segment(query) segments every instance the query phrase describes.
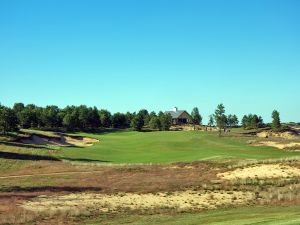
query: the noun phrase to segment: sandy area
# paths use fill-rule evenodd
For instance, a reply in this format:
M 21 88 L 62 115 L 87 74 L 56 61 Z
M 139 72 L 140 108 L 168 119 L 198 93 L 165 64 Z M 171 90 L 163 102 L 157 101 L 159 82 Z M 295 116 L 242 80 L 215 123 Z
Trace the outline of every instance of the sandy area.
M 244 204 L 254 199 L 255 195 L 251 192 L 232 191 L 232 192 L 225 191 L 215 192 L 208 192 L 204 193 L 193 191 L 185 191 L 183 192 L 138 194 L 132 193 L 122 193 L 107 195 L 109 194 L 85 193 L 72 194 L 61 196 L 41 196 L 30 201 L 23 203 L 22 207 L 28 210 L 40 212 L 76 210 L 81 209 L 86 210 L 107 212 L 108 211 L 116 211 L 120 209 L 140 210 L 145 209 L 159 209 L 163 208 L 184 210 L 209 209 L 213 209 L 219 206 L 230 205 L 239 205 Z
M 91 138 L 83 137 L 68 136 L 52 137 L 48 137 L 36 135 L 35 134 L 28 137 L 19 139 L 19 141 L 25 144 L 45 145 L 64 146 L 76 146 L 83 147 L 92 146 L 94 142 L 99 142 L 99 140 Z
M 276 137 L 286 139 L 294 139 L 298 137 L 299 137 L 299 133 L 298 135 L 297 132 L 293 132 L 289 131 L 281 132 L 265 131 L 264 131 L 257 133 L 257 136 L 263 138 Z
M 95 143 L 100 141 L 99 140 L 91 138 L 85 137 L 78 137 L 64 136 L 64 141 L 72 145 L 85 147 L 86 146 L 92 146 L 94 142 Z
M 278 164 L 259 164 L 261 165 L 250 166 L 252 167 L 241 168 L 231 171 L 223 173 L 219 173 L 217 176 L 220 178 L 227 180 L 243 179 L 250 178 L 266 179 L 267 178 L 281 178 L 296 177 L 300 176 L 300 169 L 286 165 Z
M 282 143 L 274 141 L 262 141 L 260 142 L 254 143 L 251 145 L 258 146 L 265 146 L 274 147 L 280 149 L 297 148 L 299 148 L 300 151 L 300 143 L 298 142 Z

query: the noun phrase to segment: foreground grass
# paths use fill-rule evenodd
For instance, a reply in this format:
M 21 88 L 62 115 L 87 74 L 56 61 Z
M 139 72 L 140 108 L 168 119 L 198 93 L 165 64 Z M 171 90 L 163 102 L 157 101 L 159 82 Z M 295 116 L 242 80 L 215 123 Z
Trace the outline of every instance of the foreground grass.
M 115 225 L 120 224 L 143 225 L 153 225 L 157 224 L 172 225 L 203 225 L 207 224 L 214 225 L 248 225 L 252 224 L 269 225 L 296 225 L 300 224 L 300 206 L 289 206 L 287 207 L 262 207 L 240 208 L 221 210 L 216 210 L 197 213 L 185 213 L 174 215 L 166 215 L 162 214 L 156 215 L 135 215 L 112 218 L 102 218 L 97 221 L 83 224 L 87 225 Z
M 220 139 L 216 133 L 185 131 L 181 132 L 150 132 L 146 133 L 134 132 L 117 132 L 105 134 L 93 134 L 80 133 L 78 134 L 99 139 L 101 141 L 93 146 L 86 148 L 62 148 L 59 156 L 73 160 L 80 159 L 92 160 L 101 162 L 116 163 L 167 163 L 202 160 L 237 159 L 266 159 L 290 157 L 300 155 L 296 152 L 288 152 L 269 147 L 260 147 L 248 146 L 246 138 L 236 137 L 221 137 Z

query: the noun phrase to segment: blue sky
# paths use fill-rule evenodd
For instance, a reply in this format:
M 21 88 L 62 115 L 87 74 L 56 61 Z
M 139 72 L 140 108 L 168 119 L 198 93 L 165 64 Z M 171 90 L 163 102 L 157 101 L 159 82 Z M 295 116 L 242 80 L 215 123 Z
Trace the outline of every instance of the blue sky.
M 247 113 L 256 113 L 263 116 L 266 121 L 270 121 L 270 115 L 273 109 L 279 110 L 283 121 L 300 121 L 299 87 L 300 79 L 300 1 L 284 0 L 235 0 L 180 1 L 174 0 L 117 1 L 83 0 L 55 0 L 31 1 L 1 0 L 0 5 L 0 103 L 11 106 L 15 102 L 34 103 L 42 106 L 53 104 L 63 107 L 69 104 L 84 104 L 108 109 L 112 111 L 134 111 L 144 107 L 150 110 L 169 110 L 174 106 L 191 111 L 194 106 L 198 106 L 205 119 L 212 113 L 218 103 L 224 103 L 228 113 L 236 113 L 239 117 Z

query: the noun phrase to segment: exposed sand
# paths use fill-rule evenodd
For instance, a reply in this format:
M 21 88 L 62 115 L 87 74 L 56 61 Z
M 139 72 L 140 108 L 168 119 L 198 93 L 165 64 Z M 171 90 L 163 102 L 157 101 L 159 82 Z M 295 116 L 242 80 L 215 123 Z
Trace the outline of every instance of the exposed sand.
M 139 210 L 144 209 L 158 209 L 163 208 L 185 210 L 208 209 L 212 209 L 226 205 L 239 205 L 244 204 L 254 199 L 255 194 L 251 192 L 232 191 L 208 192 L 204 193 L 193 191 L 186 191 L 182 192 L 147 194 L 124 193 L 112 194 L 110 195 L 106 194 L 86 193 L 72 194 L 61 196 L 41 196 L 30 201 L 25 202 L 21 206 L 28 210 L 40 212 L 76 210 L 81 209 L 93 211 L 100 211 L 104 212 L 111 211 L 117 211 L 121 209 Z
M 300 176 L 300 169 L 286 165 L 278 164 L 261 164 L 253 166 L 244 168 L 240 168 L 235 170 L 223 173 L 219 173 L 217 176 L 220 178 L 227 180 L 234 180 L 238 179 L 255 178 L 261 179 L 272 178 L 283 178 L 296 177 Z
M 25 144 L 45 145 L 64 146 L 76 146 L 83 147 L 92 146 L 94 142 L 99 142 L 99 140 L 91 138 L 84 137 L 68 136 L 52 137 L 40 136 L 35 134 L 28 137 L 19 139 L 19 141 Z
M 83 137 L 78 137 L 64 136 L 65 142 L 66 142 L 73 145 L 77 146 L 81 146 L 83 147 L 88 146 L 92 146 L 94 142 L 95 143 L 100 141 L 98 140 L 93 138 Z
M 257 132 L 257 136 L 262 138 L 277 137 L 285 139 L 294 139 L 298 137 L 299 137 L 299 133 L 298 135 L 297 132 L 288 131 L 282 132 L 265 131 L 263 131 L 258 133 Z
M 300 143 L 298 142 L 282 143 L 274 141 L 262 141 L 260 142 L 254 143 L 251 145 L 258 146 L 265 146 L 274 147 L 280 149 L 297 148 L 299 148 L 300 151 Z

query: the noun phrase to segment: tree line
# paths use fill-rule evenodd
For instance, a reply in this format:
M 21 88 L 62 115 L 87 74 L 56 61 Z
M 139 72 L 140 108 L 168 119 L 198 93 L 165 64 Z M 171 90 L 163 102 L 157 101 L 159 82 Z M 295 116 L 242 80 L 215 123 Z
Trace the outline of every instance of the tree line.
M 221 135 L 222 130 L 226 131 L 226 128 L 236 127 L 240 124 L 236 115 L 231 115 L 226 116 L 225 112 L 225 108 L 223 104 L 219 104 L 216 109 L 214 114 L 209 116 L 209 120 L 208 125 L 213 127 L 214 123 L 219 129 L 219 135 Z M 244 129 L 256 129 L 261 128 L 266 126 L 263 121 L 262 117 L 255 114 L 247 114 L 249 115 L 244 115 L 242 119 L 241 124 Z M 274 110 L 272 113 L 272 119 L 271 128 L 275 131 L 279 131 L 282 127 L 280 120 L 280 115 L 278 111 Z
M 88 107 L 84 105 L 76 106 L 67 106 L 62 109 L 54 105 L 44 107 L 40 107 L 33 104 L 24 105 L 23 103 L 15 103 L 12 108 L 0 105 L 0 133 L 6 133 L 12 131 L 17 131 L 21 128 L 30 129 L 50 129 L 54 130 L 63 129 L 69 131 L 74 131 L 78 130 L 82 131 L 93 130 L 101 128 L 130 128 L 137 131 L 141 131 L 145 127 L 155 130 L 165 131 L 170 129 L 172 122 L 172 118 L 170 114 L 167 114 L 161 111 L 159 113 L 153 112 L 149 112 L 145 109 L 131 113 L 132 112 L 122 113 L 118 112 L 113 114 L 107 110 L 102 109 L 100 110 L 95 107 Z M 233 114 L 225 115 L 225 108 L 223 104 L 219 104 L 214 114 L 209 116 L 208 126 L 217 126 L 220 130 L 239 126 L 239 121 L 237 116 Z M 264 126 L 262 117 L 255 114 L 250 114 L 244 116 L 241 122 L 243 129 L 256 129 Z M 202 117 L 197 106 L 192 111 L 189 119 L 191 124 L 196 125 L 202 125 Z M 275 129 L 279 129 L 281 125 L 278 111 L 274 111 L 272 115 L 273 119 L 272 127 Z
M 100 128 L 117 128 L 121 129 L 132 128 L 133 130 L 140 131 L 146 126 L 155 130 L 165 131 L 170 129 L 171 125 L 172 119 L 170 114 L 166 114 L 161 111 L 157 114 L 154 112 L 149 112 L 145 109 L 132 113 L 131 112 L 123 113 L 118 112 L 113 114 L 107 110 L 103 109 L 99 110 L 95 107 L 88 107 L 84 105 L 76 106 L 67 106 L 61 110 L 58 106 L 52 105 L 44 107 L 40 107 L 33 104 L 24 105 L 23 103 L 15 103 L 12 108 L 0 105 L 0 133 L 5 133 L 13 131 L 17 131 L 21 128 L 28 129 L 50 129 L 54 130 L 63 129 L 69 131 L 74 131 L 78 130 L 82 131 L 93 130 Z M 195 108 L 195 111 L 193 115 L 193 122 L 197 124 L 201 124 L 202 118 L 199 113 L 199 110 Z
M 16 131 L 20 128 L 29 129 L 29 128 L 36 129 L 64 129 L 70 131 L 80 130 L 84 131 L 88 130 L 92 130 L 100 128 L 131 128 L 140 132 L 144 126 L 148 126 L 153 129 L 162 130 L 169 130 L 171 123 L 171 116 L 160 111 L 157 115 L 154 111 L 149 114 L 147 110 L 143 109 L 136 113 L 122 113 L 118 112 L 113 114 L 107 110 L 99 110 L 95 107 L 88 107 L 84 105 L 76 106 L 68 106 L 62 109 L 54 105 L 44 107 L 40 107 L 33 104 L 24 105 L 23 103 L 17 103 L 11 108 L 1 105 L 0 106 L 0 133 L 6 133 L 12 131 Z
M 238 117 L 234 114 L 225 115 L 225 107 L 223 104 L 219 104 L 216 109 L 214 114 L 213 114 L 209 116 L 208 126 L 215 126 L 215 125 L 221 129 L 232 128 L 237 127 L 239 126 L 239 122 Z

